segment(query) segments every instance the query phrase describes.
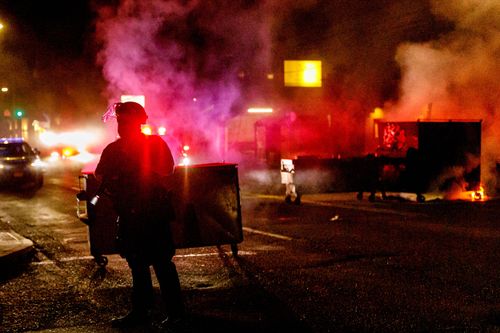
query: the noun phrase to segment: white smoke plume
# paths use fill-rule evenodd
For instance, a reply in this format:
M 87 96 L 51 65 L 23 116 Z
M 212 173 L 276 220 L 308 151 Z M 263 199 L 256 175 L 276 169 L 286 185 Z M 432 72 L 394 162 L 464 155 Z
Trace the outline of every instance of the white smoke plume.
M 482 119 L 483 138 L 482 143 L 482 177 L 488 187 L 494 187 L 494 175 L 495 161 L 500 161 L 500 151 L 498 144 L 500 140 L 500 86 L 498 82 L 500 75 L 500 2 L 496 0 L 471 0 L 439 1 L 432 1 L 433 13 L 454 23 L 454 30 L 433 41 L 422 43 L 407 43 L 400 46 L 397 53 L 397 60 L 402 67 L 401 98 L 391 113 L 392 117 L 403 120 L 428 119 Z

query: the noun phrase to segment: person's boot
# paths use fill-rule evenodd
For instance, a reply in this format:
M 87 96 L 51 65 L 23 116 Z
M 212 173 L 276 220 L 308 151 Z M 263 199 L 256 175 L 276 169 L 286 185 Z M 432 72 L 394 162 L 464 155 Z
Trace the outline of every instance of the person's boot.
M 114 319 L 112 320 L 111 324 L 113 328 L 127 328 L 139 326 L 144 325 L 150 323 L 150 318 L 148 312 L 132 310 L 132 311 L 123 317 Z

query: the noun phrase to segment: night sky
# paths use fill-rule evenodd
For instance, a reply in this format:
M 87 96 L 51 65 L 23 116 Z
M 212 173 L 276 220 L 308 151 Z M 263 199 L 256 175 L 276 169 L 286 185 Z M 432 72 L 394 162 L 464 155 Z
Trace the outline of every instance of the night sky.
M 91 28 L 90 24 L 93 16 L 89 2 L 84 0 L 73 0 L 69 1 L 61 0 L 48 0 L 42 1 L 24 0 L 8 1 L 4 0 L 0 2 L 0 18 L 5 21 L 8 31 L 5 33 L 11 33 L 23 39 L 27 42 L 32 42 L 65 54 L 68 56 L 79 56 L 83 53 L 85 44 L 84 40 L 91 32 Z M 23 46 L 16 45 L 14 46 L 21 48 Z
M 93 22 L 95 15 L 89 1 L 81 0 L 51 0 L 41 1 L 18 0 L 14 1 L 0 1 L 0 20 L 6 25 L 1 33 L 0 46 L 2 57 L 0 61 L 0 70 L 1 84 L 9 87 L 14 108 L 24 108 L 31 119 L 51 118 L 53 126 L 66 123 L 68 127 L 76 127 L 82 119 L 88 118 L 89 112 L 96 120 L 98 112 L 93 110 L 103 107 L 102 89 L 105 83 L 99 69 L 95 64 L 95 46 L 93 42 Z

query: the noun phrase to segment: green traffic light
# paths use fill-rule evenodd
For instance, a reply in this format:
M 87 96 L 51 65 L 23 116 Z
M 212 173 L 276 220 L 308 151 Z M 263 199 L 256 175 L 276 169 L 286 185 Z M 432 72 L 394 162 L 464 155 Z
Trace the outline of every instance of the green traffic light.
M 17 118 L 22 118 L 24 115 L 24 111 L 22 110 L 16 110 L 15 115 Z

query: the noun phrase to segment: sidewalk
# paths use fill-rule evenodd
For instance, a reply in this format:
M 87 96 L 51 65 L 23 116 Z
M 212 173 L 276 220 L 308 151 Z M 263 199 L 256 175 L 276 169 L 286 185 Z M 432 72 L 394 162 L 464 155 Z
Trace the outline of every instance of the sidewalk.
M 4 223 L 0 220 L 0 271 L 2 274 L 6 273 L 11 269 L 25 262 L 30 259 L 30 257 L 34 250 L 34 245 L 32 241 L 20 235 L 12 230 Z

